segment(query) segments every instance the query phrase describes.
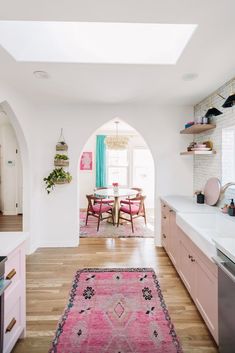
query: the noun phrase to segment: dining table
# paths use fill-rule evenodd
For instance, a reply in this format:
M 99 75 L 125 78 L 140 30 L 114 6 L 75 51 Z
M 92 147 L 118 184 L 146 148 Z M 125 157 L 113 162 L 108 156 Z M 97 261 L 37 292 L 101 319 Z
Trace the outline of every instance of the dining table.
M 98 189 L 93 192 L 95 192 L 95 196 L 102 198 L 107 198 L 114 199 L 114 203 L 113 207 L 114 211 L 114 221 L 116 225 L 118 222 L 118 216 L 120 205 L 120 199 L 127 198 L 135 197 L 137 195 L 138 191 L 130 188 L 120 188 L 116 189 L 112 188 L 108 188 L 104 189 Z

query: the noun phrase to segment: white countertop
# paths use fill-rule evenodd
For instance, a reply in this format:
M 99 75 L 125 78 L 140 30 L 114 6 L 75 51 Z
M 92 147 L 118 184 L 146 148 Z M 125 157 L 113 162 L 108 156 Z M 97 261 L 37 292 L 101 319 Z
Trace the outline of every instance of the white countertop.
M 176 195 L 171 196 L 161 197 L 161 200 L 167 204 L 172 209 L 176 212 L 176 223 L 203 252 L 209 259 L 216 255 L 216 247 L 220 250 L 235 263 L 235 218 L 221 212 L 219 208 L 202 204 L 197 204 L 195 199 L 191 197 Z
M 28 236 L 27 233 L 21 232 L 0 232 L 0 256 L 7 256 L 26 240 Z
M 230 237 L 223 237 L 225 238 L 221 238 L 213 239 L 217 249 L 218 249 L 222 252 L 235 263 L 235 236 L 234 238 Z
M 213 206 L 211 206 L 204 204 L 197 204 L 195 198 L 188 196 L 173 195 L 169 195 L 169 196 L 160 197 L 160 199 L 171 207 L 175 212 L 186 213 L 211 213 L 218 212 L 218 208 Z

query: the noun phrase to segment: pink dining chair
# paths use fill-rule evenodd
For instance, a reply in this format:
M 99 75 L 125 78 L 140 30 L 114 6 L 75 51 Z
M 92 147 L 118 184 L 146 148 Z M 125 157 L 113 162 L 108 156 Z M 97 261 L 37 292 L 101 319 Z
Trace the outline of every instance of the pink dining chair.
M 98 219 L 97 228 L 97 232 L 99 231 L 100 223 L 100 221 L 110 218 L 110 214 L 112 219 L 113 225 L 115 225 L 114 220 L 113 208 L 112 205 L 103 203 L 103 199 L 102 198 L 98 198 L 93 195 L 86 195 L 86 197 L 88 201 L 87 213 L 86 218 L 86 224 L 87 226 L 89 216 L 92 216 Z M 106 214 L 104 213 L 109 214 L 109 216 L 103 217 L 103 214 Z M 97 201 L 97 200 L 99 200 L 98 204 Z
M 103 198 L 102 201 L 103 204 L 113 204 L 114 202 L 114 200 L 109 198 Z M 98 190 L 108 189 L 108 187 L 96 187 L 94 190 L 95 193 L 97 189 Z M 95 203 L 100 203 L 101 201 L 101 199 L 97 197 L 97 199 Z
M 140 195 L 139 196 L 132 199 L 126 200 L 124 201 L 126 202 L 121 201 L 120 203 L 120 207 L 118 217 L 118 222 L 117 226 L 119 226 L 120 220 L 121 219 L 126 221 L 131 222 L 132 231 L 134 234 L 134 222 L 133 224 L 134 219 L 138 218 L 139 217 L 143 217 L 146 225 L 146 216 L 144 200 L 145 200 L 146 196 Z M 124 214 L 123 213 L 128 215 L 129 217 L 130 218 L 125 218 L 120 214 Z
M 133 190 L 137 191 L 137 193 L 135 197 L 136 198 L 133 198 L 129 197 L 125 199 L 121 200 L 121 203 L 129 205 L 129 201 L 130 199 L 131 203 L 135 203 L 139 201 L 134 201 L 134 199 L 137 198 L 142 195 L 143 189 L 135 187 L 132 187 L 131 190 Z

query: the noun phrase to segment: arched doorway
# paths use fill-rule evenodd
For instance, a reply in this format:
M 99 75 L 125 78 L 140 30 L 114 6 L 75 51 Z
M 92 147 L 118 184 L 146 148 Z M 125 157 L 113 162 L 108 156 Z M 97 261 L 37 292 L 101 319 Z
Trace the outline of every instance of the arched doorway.
M 80 237 L 125 237 L 133 237 L 154 238 L 155 231 L 154 218 L 154 194 L 155 178 L 154 163 L 151 151 L 142 136 L 132 127 L 120 119 L 113 119 L 96 130 L 87 141 L 82 151 L 79 161 L 78 181 L 79 199 L 79 229 Z M 141 217 L 134 222 L 134 233 L 129 222 L 122 222 L 121 227 L 113 227 L 109 222 L 103 221 L 98 232 L 96 230 L 96 218 L 90 217 L 86 226 L 86 218 L 87 200 L 86 195 L 93 194 L 95 189 L 99 186 L 97 182 L 97 140 L 99 136 L 108 137 L 116 134 L 115 120 L 118 121 L 118 134 L 128 138 L 128 143 L 127 148 L 120 150 L 110 149 L 107 145 L 105 149 L 105 164 L 103 167 L 105 174 L 105 188 L 112 189 L 113 182 L 118 182 L 120 187 L 129 189 L 136 188 L 142 189 L 141 194 L 146 196 L 145 202 L 145 206 L 147 217 L 146 225 Z
M 29 202 L 30 204 L 29 189 L 29 160 L 28 151 L 25 138 L 19 122 L 11 107 L 8 102 L 5 101 L 0 104 L 0 121 L 2 118 L 4 129 L 2 127 L 3 138 L 2 142 L 4 145 L 4 155 L 1 156 L 1 175 L 5 180 L 1 185 L 1 198 L 4 194 L 8 194 L 8 197 L 6 203 L 12 207 L 10 212 L 12 216 L 22 215 L 22 223 L 19 222 L 16 229 L 9 224 L 12 229 L 8 229 L 8 230 L 29 232 L 30 224 L 30 211 Z M 8 191 L 11 187 L 10 199 Z M 10 209 L 7 209 L 4 213 L 8 213 Z M 0 131 L 1 129 L 1 120 L 0 122 Z M 9 141 L 3 142 L 4 139 Z M 6 180 L 10 176 L 9 181 Z M 1 207 L 5 207 L 2 204 Z

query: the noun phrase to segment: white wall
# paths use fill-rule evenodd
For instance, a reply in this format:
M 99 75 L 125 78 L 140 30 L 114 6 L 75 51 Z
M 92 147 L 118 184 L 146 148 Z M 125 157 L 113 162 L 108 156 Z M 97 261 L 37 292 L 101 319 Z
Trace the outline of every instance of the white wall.
M 159 244 L 160 234 L 160 211 L 159 196 L 172 193 L 191 195 L 193 188 L 193 164 L 192 159 L 182 157 L 178 154 L 184 149 L 190 139 L 186 137 L 182 138 L 179 132 L 186 120 L 192 118 L 192 107 L 174 106 L 168 107 L 153 105 L 59 105 L 44 106 L 30 102 L 16 92 L 0 86 L 0 100 L 7 100 L 19 120 L 14 122 L 19 138 L 23 158 L 24 178 L 24 213 L 27 217 L 27 223 L 24 230 L 30 230 L 31 242 L 31 250 L 38 246 L 73 246 L 78 244 L 78 212 L 79 208 L 78 193 L 80 186 L 77 182 L 79 157 L 84 145 L 93 132 L 106 122 L 117 116 L 135 128 L 143 137 L 151 150 L 155 163 L 156 179 L 155 184 L 157 244 Z M 61 126 L 63 127 L 66 140 L 69 146 L 70 170 L 73 176 L 73 181 L 68 185 L 59 186 L 48 196 L 44 189 L 43 177 L 47 176 L 53 167 L 53 159 L 55 152 L 55 145 L 59 136 Z
M 207 132 L 195 136 L 195 141 L 205 141 L 210 140 L 213 142 L 216 153 L 215 155 L 200 156 L 196 156 L 194 160 L 194 190 L 203 190 L 207 180 L 212 177 L 217 177 L 224 183 L 231 181 L 235 181 L 228 177 L 231 165 L 234 161 L 234 150 L 231 156 L 231 142 L 227 136 L 227 141 L 222 139 L 224 129 L 235 127 L 235 107 L 227 108 L 222 108 L 224 100 L 215 93 L 218 93 L 227 99 L 231 92 L 231 83 L 235 80 L 232 79 L 210 95 L 194 107 L 195 113 L 195 120 L 198 120 L 207 110 L 209 106 L 214 106 L 224 114 L 212 118 L 212 123 L 216 124 L 216 128 Z M 226 197 L 227 199 L 235 197 L 235 189 L 228 189 L 231 191 L 226 193 Z M 224 152 L 223 154 L 222 148 L 224 148 Z M 224 175 L 222 175 L 223 169 L 224 171 Z
M 84 170 L 80 171 L 80 164 L 78 164 L 78 186 L 80 191 L 79 194 L 79 207 L 82 208 L 86 208 L 87 206 L 87 202 L 86 195 L 88 194 L 92 194 L 96 183 L 96 134 L 92 134 L 92 136 L 90 136 L 83 149 L 83 152 L 92 152 L 92 170 Z
M 22 185 L 21 168 L 21 163 L 20 152 L 18 142 L 16 137 L 15 132 L 8 120 L 5 114 L 0 112 L 0 147 L 1 145 L 0 154 L 1 159 L 0 166 L 0 176 L 1 180 L 0 189 L 1 197 L 0 208 L 3 215 L 16 215 L 22 211 L 21 198 Z M 18 207 L 15 205 L 18 204 Z
M 108 135 L 115 134 L 115 130 L 113 131 L 108 131 L 102 130 L 102 126 L 100 129 L 89 138 L 83 149 L 84 153 L 85 152 L 91 151 L 93 158 L 93 166 L 92 171 L 82 170 L 84 171 L 79 171 L 79 184 L 81 192 L 79 196 L 80 202 L 80 208 L 87 208 L 87 203 L 86 194 L 92 193 L 94 189 L 96 180 L 96 136 L 99 135 Z M 134 131 L 124 132 L 120 131 L 120 134 L 124 134 L 129 136 L 129 142 L 128 147 L 129 155 L 130 159 L 131 159 L 134 148 L 148 148 L 148 147 L 142 137 Z M 149 208 L 154 208 L 154 196 L 151 195 L 154 193 L 154 179 L 153 184 L 149 185 L 148 189 L 149 190 L 145 190 L 145 195 L 147 191 L 147 196 L 145 204 Z M 133 170 L 130 170 L 129 181 L 129 187 L 139 186 L 137 185 L 132 185 L 133 175 L 131 174 Z M 132 160 L 129 160 L 130 165 L 132 165 Z

